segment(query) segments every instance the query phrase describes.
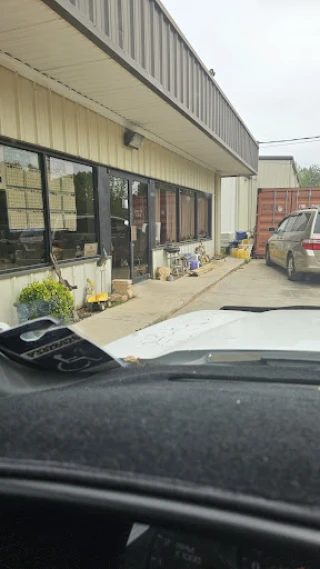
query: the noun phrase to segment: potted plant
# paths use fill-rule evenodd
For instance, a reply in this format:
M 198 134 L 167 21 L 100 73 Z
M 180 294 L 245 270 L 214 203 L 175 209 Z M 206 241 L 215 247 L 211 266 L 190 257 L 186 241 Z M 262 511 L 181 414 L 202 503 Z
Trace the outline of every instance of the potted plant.
M 51 276 L 41 281 L 35 281 L 23 289 L 20 294 L 16 305 L 20 322 L 23 322 L 45 316 L 52 316 L 60 320 L 61 322 L 66 323 L 70 321 L 74 307 L 74 300 L 70 291 L 66 289 L 63 285 L 56 281 Z

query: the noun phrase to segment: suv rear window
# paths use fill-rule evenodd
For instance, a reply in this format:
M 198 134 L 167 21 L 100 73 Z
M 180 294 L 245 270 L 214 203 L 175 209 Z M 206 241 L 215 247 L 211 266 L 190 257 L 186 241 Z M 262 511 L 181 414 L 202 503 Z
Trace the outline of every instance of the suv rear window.
M 311 216 L 311 212 L 301 212 L 296 218 L 296 220 L 292 229 L 292 231 L 297 231 L 304 232 L 307 228 Z
M 316 220 L 314 228 L 314 233 L 320 233 L 320 214 L 318 213 L 317 212 L 316 219 Z
M 289 232 L 293 230 L 293 225 L 295 224 L 297 217 L 296 213 L 295 215 L 290 216 L 288 220 L 288 223 L 285 228 L 285 232 Z

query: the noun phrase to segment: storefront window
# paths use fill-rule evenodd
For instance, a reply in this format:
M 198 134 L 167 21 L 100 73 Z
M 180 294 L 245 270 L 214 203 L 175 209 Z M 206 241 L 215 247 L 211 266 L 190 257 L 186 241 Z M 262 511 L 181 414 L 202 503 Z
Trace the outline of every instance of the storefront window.
M 48 161 L 48 177 L 50 212 L 50 226 L 52 238 L 52 252 L 58 260 L 63 260 L 93 256 L 98 253 L 98 248 L 93 185 L 93 169 L 85 165 L 50 157 Z
M 180 241 L 184 241 L 194 239 L 196 238 L 195 231 L 195 192 L 188 190 L 181 190 L 180 193 Z
M 210 238 L 209 215 L 209 210 L 211 202 L 210 197 L 202 193 L 198 193 L 198 208 L 197 212 L 198 218 L 197 222 L 198 234 L 199 239 Z
M 36 153 L 0 145 L 0 270 L 11 269 L 39 264 L 46 261 L 44 242 L 44 221 L 42 187 L 42 180 L 38 154 Z
M 156 244 L 158 245 L 176 241 L 177 237 L 176 202 L 177 204 L 176 195 L 176 190 L 165 185 L 157 183 L 155 191 L 155 222 L 156 226 L 155 230 L 156 238 Z

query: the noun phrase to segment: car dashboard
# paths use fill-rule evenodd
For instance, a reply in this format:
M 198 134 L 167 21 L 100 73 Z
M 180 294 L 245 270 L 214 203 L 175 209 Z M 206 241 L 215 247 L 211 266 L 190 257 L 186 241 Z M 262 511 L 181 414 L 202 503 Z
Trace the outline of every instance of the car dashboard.
M 0 443 L 0 563 L 4 569 L 274 569 L 315 569 L 320 567 L 320 462 L 319 383 L 303 383 L 296 368 L 297 382 L 287 384 L 277 379 L 239 377 L 240 372 L 232 369 L 227 376 L 213 377 L 211 368 L 173 366 L 169 368 L 150 369 L 129 368 L 68 383 L 45 376 L 47 387 L 35 388 L 36 372 L 25 389 L 26 378 L 13 389 L 4 389 L 0 402 L 1 432 Z M 3 378 L 12 377 L 12 368 L 4 364 Z
M 27 507 L 22 503 L 14 513 L 7 513 L 1 517 L 0 560 L 1 567 L 8 569 L 103 569 L 295 569 L 319 569 L 320 555 L 313 550 L 294 549 L 271 542 L 250 540 L 245 536 L 230 536 L 206 530 L 204 534 L 198 527 L 190 530 L 132 522 L 116 515 L 108 517 L 101 513 L 90 513 L 83 511 L 66 512 L 56 508 L 39 508 L 29 503 Z
M 139 524 L 134 524 L 131 531 L 124 553 L 121 558 L 121 569 L 241 569 L 314 569 L 319 567 L 319 557 L 310 558 L 310 554 L 290 551 L 286 548 L 272 547 L 269 543 L 269 547 L 259 544 L 241 543 L 221 537 L 218 539 L 214 536 L 205 538 L 192 534 Z

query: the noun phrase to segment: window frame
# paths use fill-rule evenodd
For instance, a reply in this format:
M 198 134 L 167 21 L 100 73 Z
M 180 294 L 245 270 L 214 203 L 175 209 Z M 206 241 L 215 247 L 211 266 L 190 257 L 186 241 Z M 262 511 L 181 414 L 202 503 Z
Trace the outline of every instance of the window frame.
M 11 274 L 28 274 L 34 272 L 40 272 L 46 270 L 51 266 L 50 257 L 52 253 L 52 237 L 50 221 L 49 187 L 48 178 L 47 159 L 54 158 L 71 162 L 87 166 L 92 168 L 93 189 L 94 201 L 94 211 L 98 248 L 98 254 L 90 257 L 73 258 L 64 260 L 59 260 L 59 265 L 63 265 L 70 266 L 70 264 L 79 264 L 100 258 L 101 245 L 100 226 L 98 181 L 97 177 L 100 164 L 58 151 L 42 148 L 35 145 L 17 141 L 4 137 L 0 137 L 0 145 L 36 153 L 38 155 L 41 175 L 43 204 L 44 210 L 44 246 L 46 262 L 7 269 L 0 269 L 0 280 Z M 101 165 L 106 169 L 109 167 Z
M 83 161 L 76 161 L 71 158 L 53 156 L 52 153 L 46 153 L 45 160 L 46 184 L 47 182 L 46 192 L 48 199 L 49 222 L 48 226 L 49 230 L 50 245 L 51 247 L 50 251 L 50 255 L 53 254 L 52 247 L 52 234 L 55 230 L 51 226 L 51 215 L 52 213 L 50 207 L 50 193 L 48 173 L 49 173 L 48 165 L 50 162 L 50 158 L 63 161 L 68 162 L 72 164 L 78 164 L 92 169 L 92 178 L 93 196 L 94 204 L 93 213 L 95 224 L 95 231 L 97 239 L 98 247 L 98 254 L 100 251 L 100 242 L 99 235 L 100 237 L 99 229 L 98 225 L 100 221 L 98 217 L 98 213 L 99 209 L 97 205 L 98 195 L 95 186 L 96 178 L 94 174 L 95 167 Z M 98 258 L 99 254 L 98 255 L 83 257 L 72 257 L 68 259 L 59 259 L 58 263 L 72 263 L 79 260 L 90 259 Z

